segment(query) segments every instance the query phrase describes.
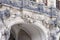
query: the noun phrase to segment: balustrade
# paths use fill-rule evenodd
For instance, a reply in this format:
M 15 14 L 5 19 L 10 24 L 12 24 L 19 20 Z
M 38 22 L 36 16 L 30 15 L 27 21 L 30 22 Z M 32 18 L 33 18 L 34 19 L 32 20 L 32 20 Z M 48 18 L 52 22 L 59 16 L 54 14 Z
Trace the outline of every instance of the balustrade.
M 57 12 L 56 14 L 56 8 L 50 7 L 51 8 L 46 7 L 43 3 L 37 3 L 33 1 L 21 0 L 16 2 L 14 1 L 15 2 L 8 0 L 0 0 L 0 3 L 9 5 L 15 7 L 16 7 L 20 9 L 20 8 L 24 8 L 35 11 L 40 12 L 42 12 L 42 14 L 45 13 L 51 16 L 56 16 Z M 48 11 L 49 10 L 51 11 Z

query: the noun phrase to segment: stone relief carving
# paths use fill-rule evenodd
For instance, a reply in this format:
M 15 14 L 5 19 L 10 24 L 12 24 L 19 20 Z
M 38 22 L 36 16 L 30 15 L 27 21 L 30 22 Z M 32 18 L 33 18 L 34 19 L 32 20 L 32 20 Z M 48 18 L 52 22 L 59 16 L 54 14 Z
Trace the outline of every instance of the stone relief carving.
M 54 23 L 56 20 L 51 20 L 51 18 L 49 17 L 49 15 L 46 15 L 46 14 L 38 14 L 38 13 L 29 12 L 28 10 L 26 12 L 18 12 L 16 11 L 16 13 L 15 14 L 13 12 L 15 12 L 15 10 L 13 11 L 12 13 L 10 9 L 8 10 L 8 9 L 5 9 L 6 10 L 0 11 L 0 19 L 1 19 L 1 24 L 0 24 L 3 27 L 3 29 L 2 28 L 0 29 L 1 31 L 0 31 L 0 34 L 1 35 L 0 38 L 1 40 L 8 40 L 10 35 L 10 30 L 9 27 L 7 26 L 8 22 L 13 22 L 15 20 L 16 21 L 16 20 L 21 20 L 16 18 L 21 18 L 25 23 L 27 23 L 27 24 L 34 24 L 36 21 L 37 23 L 41 23 L 48 31 L 47 31 L 48 40 L 57 40 L 56 38 L 58 37 L 56 37 L 58 35 L 58 33 L 60 33 L 60 30 L 57 30 L 57 28 L 54 26 L 55 25 Z M 50 26 L 55 28 L 52 28 L 52 30 L 50 30 L 50 28 L 49 28 Z M 12 9 L 13 10 L 13 9 Z M 24 10 L 23 10 L 24 11 Z M 16 20 L 15 19 L 16 19 Z M 10 27 L 11 28 L 11 27 Z M 58 28 L 59 29 L 59 28 Z M 44 29 L 43 29 L 44 30 Z M 49 35 L 48 35 L 49 34 Z

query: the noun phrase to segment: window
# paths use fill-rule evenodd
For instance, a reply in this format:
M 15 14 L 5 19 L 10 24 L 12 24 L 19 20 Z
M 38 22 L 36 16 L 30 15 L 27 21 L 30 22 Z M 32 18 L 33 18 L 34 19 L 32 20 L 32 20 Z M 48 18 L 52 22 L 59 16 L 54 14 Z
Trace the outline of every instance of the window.
M 43 0 L 43 2 L 46 6 L 47 4 L 47 0 Z
M 2 8 L 2 3 L 0 3 L 0 8 Z
M 32 1 L 36 2 L 36 0 L 29 0 Z
M 56 6 L 60 11 L 60 1 L 58 0 L 56 0 Z

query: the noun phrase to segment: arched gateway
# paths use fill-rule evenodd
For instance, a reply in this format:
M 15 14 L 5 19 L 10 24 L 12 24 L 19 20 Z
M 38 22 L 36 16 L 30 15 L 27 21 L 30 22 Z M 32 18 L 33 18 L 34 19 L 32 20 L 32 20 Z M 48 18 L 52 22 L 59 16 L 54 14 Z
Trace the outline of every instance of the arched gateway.
M 8 30 L 7 31 L 8 31 L 8 34 L 7 35 L 8 38 L 7 39 L 9 39 L 9 40 L 48 40 L 48 33 L 47 32 L 48 31 L 47 28 L 43 25 L 42 21 L 39 21 L 39 18 L 41 18 L 40 20 L 44 19 L 44 17 L 41 18 L 41 15 L 35 14 L 33 15 L 33 13 L 32 12 L 24 11 L 25 13 L 20 12 L 18 10 L 15 9 L 9 9 L 11 13 L 10 17 L 9 18 L 5 19 L 5 24 Z M 44 15 L 42 15 L 43 17 Z M 9 31 L 11 32 L 9 33 Z M 29 13 L 31 13 L 29 14 Z M 33 17 L 33 16 L 35 16 Z M 8 7 L 9 8 L 9 7 Z M 15 12 L 16 11 L 16 12 Z M 32 17 L 32 18 L 31 17 Z M 10 35 L 9 34 L 10 34 Z M 9 37 L 8 36 L 9 36 Z
M 20 21 L 13 21 L 13 24 L 12 22 L 8 24 L 10 25 L 7 25 L 11 27 L 11 30 L 10 35 L 11 33 L 10 38 L 9 40 L 47 40 L 47 32 L 45 31 L 47 31 L 45 27 L 41 24 L 37 22 L 30 24 Z M 41 25 L 36 25 L 37 23 Z M 17 19 L 16 18 L 16 20 L 17 20 Z
M 33 11 L 28 9 L 21 9 L 8 4 L 6 5 L 7 4 L 2 4 L 2 8 L 1 9 L 2 13 L 6 13 L 5 12 L 8 14 L 9 12 L 9 16 L 7 15 L 8 16 L 4 15 L 4 19 L 5 27 L 7 27 L 6 31 L 9 31 L 7 33 L 7 37 L 4 35 L 8 40 L 48 40 L 48 29 L 45 27 L 49 25 L 48 23 L 50 19 L 47 15 L 41 14 L 39 14 L 40 12 Z M 10 11 L 7 13 L 6 10 Z M 3 36 L 2 35 L 2 37 L 3 37 Z M 2 38 L 1 37 L 1 39 L 2 39 Z M 5 39 L 4 38 L 4 40 L 5 40 Z

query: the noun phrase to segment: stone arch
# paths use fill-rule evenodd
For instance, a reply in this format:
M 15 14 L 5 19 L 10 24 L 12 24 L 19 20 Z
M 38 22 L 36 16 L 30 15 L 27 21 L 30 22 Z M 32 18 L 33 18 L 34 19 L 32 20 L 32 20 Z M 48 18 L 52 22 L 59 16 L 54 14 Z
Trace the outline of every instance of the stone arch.
M 39 29 L 35 28 L 35 26 L 38 27 L 38 26 L 31 24 L 22 23 L 22 28 L 21 29 L 22 29 L 28 33 L 28 35 L 30 35 L 31 38 L 32 40 L 45 40 L 45 35 L 44 32 L 41 29 L 40 30 Z M 20 28 L 19 28 L 18 29 L 16 28 L 16 30 L 15 29 L 12 29 L 15 30 L 13 31 L 15 33 L 15 35 L 18 35 L 19 32 L 20 31 Z M 12 27 L 18 25 L 18 24 L 14 24 Z M 16 40 L 17 40 L 18 36 L 17 37 Z M 18 30 L 16 31 L 16 30 Z M 21 25 L 21 24 L 20 24 Z M 15 28 L 15 27 L 14 28 Z M 15 31 L 15 32 L 14 31 Z
M 32 23 L 32 24 L 23 23 L 19 21 L 16 21 L 16 22 L 11 23 L 8 25 L 9 27 L 13 27 L 14 25 L 17 25 L 17 24 L 22 25 L 22 29 L 29 34 L 28 35 L 30 35 L 30 36 L 32 40 L 47 40 L 47 35 L 46 32 L 47 31 L 46 28 L 41 23 L 42 27 L 38 26 Z M 16 23 L 17 22 L 17 23 Z M 40 23 L 39 23 L 40 24 Z M 43 30 L 44 30 L 44 31 Z M 19 32 L 19 31 L 18 31 Z M 45 31 L 45 32 L 44 32 Z M 16 33 L 17 33 L 17 32 Z

